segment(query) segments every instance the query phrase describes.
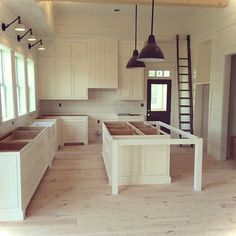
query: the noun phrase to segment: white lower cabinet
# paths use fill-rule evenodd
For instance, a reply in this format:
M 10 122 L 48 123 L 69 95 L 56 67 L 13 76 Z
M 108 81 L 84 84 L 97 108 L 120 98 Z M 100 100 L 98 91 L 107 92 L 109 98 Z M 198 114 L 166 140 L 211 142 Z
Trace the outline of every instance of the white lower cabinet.
M 65 143 L 84 143 L 86 146 L 88 143 L 88 117 L 86 116 L 62 116 L 61 119 L 61 126 L 62 142 L 63 146 Z
M 35 119 L 33 124 L 30 126 L 35 127 L 48 127 L 48 156 L 49 166 L 52 166 L 52 163 L 54 159 L 56 152 L 58 150 L 57 137 L 57 133 L 56 122 L 55 120 L 47 121 L 43 120 L 39 120 Z
M 12 221 L 23 220 L 25 216 L 25 211 L 49 164 L 48 144 L 48 128 L 43 128 L 36 137 L 31 140 L 19 142 L 18 137 L 15 141 L 9 138 L 6 143 L 2 140 L 0 151 L 0 187 L 1 191 L 0 196 L 0 221 Z

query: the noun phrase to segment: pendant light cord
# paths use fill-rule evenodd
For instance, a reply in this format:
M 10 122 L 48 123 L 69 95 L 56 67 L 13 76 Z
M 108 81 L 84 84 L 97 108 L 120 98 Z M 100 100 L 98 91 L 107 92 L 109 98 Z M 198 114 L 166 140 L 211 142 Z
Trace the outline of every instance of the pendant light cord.
M 137 5 L 135 5 L 135 50 L 137 50 Z
M 151 35 L 153 35 L 153 28 L 154 14 L 154 0 L 152 0 L 152 13 L 151 26 Z

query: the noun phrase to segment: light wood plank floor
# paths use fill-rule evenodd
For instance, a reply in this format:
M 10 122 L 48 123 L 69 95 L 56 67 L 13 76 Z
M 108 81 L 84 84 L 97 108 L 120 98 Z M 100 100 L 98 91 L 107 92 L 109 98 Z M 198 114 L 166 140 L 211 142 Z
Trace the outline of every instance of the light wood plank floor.
M 124 186 L 120 188 L 120 194 L 116 196 L 111 196 L 111 189 L 108 185 L 101 154 L 101 144 L 92 144 L 86 147 L 66 147 L 58 153 L 51 169 L 47 171 L 28 208 L 26 221 L 22 222 L 6 222 L 0 223 L 0 236 L 79 236 L 123 236 L 127 235 L 134 236 L 160 236 L 164 235 L 185 236 L 236 236 L 236 166 L 235 161 L 218 162 L 209 157 L 204 157 L 203 182 L 204 191 L 196 194 L 193 190 L 193 156 L 191 148 L 175 148 L 171 158 L 171 172 L 173 183 L 170 185 Z

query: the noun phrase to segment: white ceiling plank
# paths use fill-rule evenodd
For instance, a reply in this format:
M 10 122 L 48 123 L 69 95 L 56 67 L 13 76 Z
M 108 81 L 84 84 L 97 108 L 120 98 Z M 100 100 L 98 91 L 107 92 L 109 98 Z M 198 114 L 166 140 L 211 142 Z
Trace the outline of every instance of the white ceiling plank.
M 157 0 L 155 1 L 158 5 L 173 6 L 190 6 L 209 7 L 218 7 L 223 8 L 229 5 L 229 0 Z M 150 5 L 152 1 L 150 0 L 99 0 L 101 1 L 93 0 L 66 0 L 66 2 L 94 3 L 109 4 L 119 4 L 124 5 L 122 4 L 135 5 L 133 4 L 142 5 Z M 65 0 L 51 0 L 51 2 L 65 2 Z M 39 1 L 48 1 L 46 0 L 36 0 Z

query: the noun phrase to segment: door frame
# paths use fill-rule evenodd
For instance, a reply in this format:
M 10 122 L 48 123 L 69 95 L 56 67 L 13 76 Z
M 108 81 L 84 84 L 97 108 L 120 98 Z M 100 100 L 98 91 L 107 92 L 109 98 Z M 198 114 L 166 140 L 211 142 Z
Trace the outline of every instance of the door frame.
M 172 80 L 170 79 L 148 79 L 147 82 L 147 107 L 146 109 L 147 121 L 154 121 L 149 115 L 149 114 L 151 107 L 151 93 L 150 95 L 151 89 L 151 84 L 167 84 L 167 111 L 164 111 L 169 113 L 169 125 L 171 122 L 171 103 L 172 93 L 171 95 L 172 89 Z

